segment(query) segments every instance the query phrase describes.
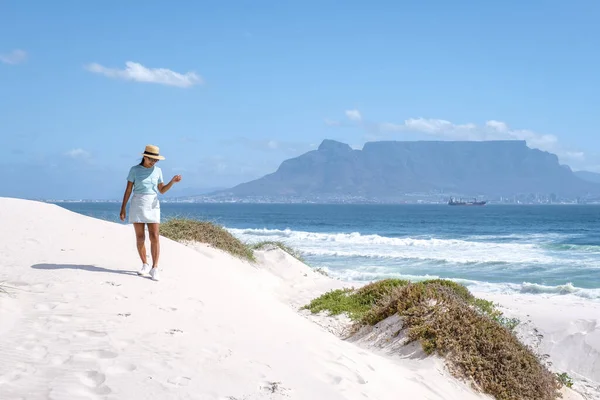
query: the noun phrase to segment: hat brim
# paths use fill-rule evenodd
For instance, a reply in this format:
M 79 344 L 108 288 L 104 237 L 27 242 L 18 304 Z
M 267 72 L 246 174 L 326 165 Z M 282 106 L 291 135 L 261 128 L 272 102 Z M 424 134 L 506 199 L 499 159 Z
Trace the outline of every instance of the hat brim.
M 142 153 L 143 156 L 154 159 L 159 160 L 164 160 L 165 158 L 164 156 L 160 156 L 159 154 L 159 156 L 151 155 L 144 153 Z

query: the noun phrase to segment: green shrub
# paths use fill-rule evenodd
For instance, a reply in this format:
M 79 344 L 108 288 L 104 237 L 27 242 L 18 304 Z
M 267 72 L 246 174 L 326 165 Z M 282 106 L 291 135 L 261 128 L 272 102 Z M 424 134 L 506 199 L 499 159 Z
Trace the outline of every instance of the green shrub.
M 572 378 L 566 373 L 562 373 L 558 374 L 557 372 L 557 378 L 561 384 L 568 387 L 568 388 L 572 388 L 573 384 Z
M 562 380 L 548 370 L 533 352 L 519 341 L 512 331 L 519 320 L 504 318 L 492 302 L 476 298 L 462 285 L 450 281 L 437 279 L 415 283 L 398 280 L 384 280 L 367 285 L 357 290 L 349 289 L 330 292 L 316 299 L 305 307 L 314 312 L 328 310 L 334 314 L 345 312 L 355 321 L 355 330 L 366 325 L 374 325 L 397 313 L 403 318 L 403 328 L 406 332 L 407 343 L 418 341 L 427 354 L 438 354 L 447 360 L 450 370 L 455 376 L 469 379 L 481 390 L 499 400 L 553 400 L 558 398 Z M 564 383 L 569 381 L 563 377 Z
M 242 242 L 221 226 L 209 222 L 183 218 L 172 218 L 160 224 L 160 235 L 179 242 L 198 242 L 208 244 L 225 251 L 234 256 L 254 262 L 255 258 L 251 248 Z
M 454 375 L 472 379 L 483 392 L 493 395 L 497 399 L 549 400 L 558 398 L 560 384 L 551 372 L 546 369 L 534 353 L 520 342 L 511 332 L 492 318 L 474 308 L 465 298 L 464 293 L 456 292 L 451 285 L 416 283 L 397 288 L 385 301 L 366 313 L 362 323 L 374 324 L 396 313 L 403 317 L 403 326 L 407 331 L 408 342 L 419 341 L 427 354 L 435 353 L 446 358 Z
M 309 310 L 313 313 L 318 313 L 322 311 L 329 311 L 330 315 L 338 315 L 345 312 L 352 320 L 359 320 L 379 301 L 388 294 L 389 294 L 394 287 L 407 284 L 408 281 L 393 279 L 386 279 L 366 285 L 357 290 L 351 289 L 341 289 L 330 291 L 316 299 L 303 308 Z

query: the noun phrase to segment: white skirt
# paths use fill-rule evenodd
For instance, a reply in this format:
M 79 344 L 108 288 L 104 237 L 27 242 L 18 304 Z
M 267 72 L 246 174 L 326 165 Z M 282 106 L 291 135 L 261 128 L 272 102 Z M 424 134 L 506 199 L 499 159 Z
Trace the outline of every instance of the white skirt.
M 135 194 L 132 196 L 129 213 L 129 223 L 160 223 L 160 204 L 158 200 L 158 196 L 155 194 Z

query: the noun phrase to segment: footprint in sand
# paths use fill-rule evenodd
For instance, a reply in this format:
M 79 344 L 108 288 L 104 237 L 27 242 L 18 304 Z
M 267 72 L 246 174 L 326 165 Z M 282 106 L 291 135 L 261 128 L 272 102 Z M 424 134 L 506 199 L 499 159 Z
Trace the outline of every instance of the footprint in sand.
M 30 353 L 31 357 L 35 360 L 41 360 L 45 358 L 48 354 L 47 348 L 45 346 L 41 346 L 37 345 L 39 346 L 34 346 L 30 351 Z
M 12 368 L 12 370 L 6 374 L 0 376 L 0 386 L 1 388 L 4 384 L 8 384 L 16 382 L 22 378 L 28 376 L 35 374 L 37 370 L 33 365 L 22 363 L 16 363 Z
M 36 342 L 32 341 L 28 341 L 19 346 L 15 347 L 15 350 L 25 353 L 30 356 L 34 360 L 38 361 L 44 359 L 48 354 L 47 347 L 40 345 L 36 344 Z
M 106 380 L 106 376 L 98 371 L 86 371 L 88 372 L 78 373 L 78 378 L 81 383 L 86 386 L 90 388 L 95 389 L 101 386 Z
M 103 384 L 106 379 L 104 375 L 96 371 L 89 371 L 85 372 L 79 373 L 76 376 L 80 384 L 81 385 L 65 384 L 60 384 L 52 388 L 49 393 L 49 399 L 54 400 L 61 400 L 65 399 L 74 400 L 84 399 L 89 400 L 98 400 L 111 393 L 112 391 L 109 387 Z

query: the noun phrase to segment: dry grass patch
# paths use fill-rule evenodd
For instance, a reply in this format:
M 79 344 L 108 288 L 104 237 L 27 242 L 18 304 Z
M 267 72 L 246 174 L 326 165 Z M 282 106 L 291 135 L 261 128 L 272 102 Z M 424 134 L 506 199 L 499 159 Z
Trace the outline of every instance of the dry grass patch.
M 205 243 L 227 252 L 237 257 L 254 262 L 255 258 L 252 249 L 246 244 L 242 242 L 221 226 L 209 222 L 183 218 L 173 218 L 161 223 L 160 234 L 165 237 L 182 243 L 189 242 L 196 242 Z
M 450 370 L 455 376 L 469 379 L 476 388 L 501 400 L 553 400 L 559 398 L 560 382 L 556 375 L 551 373 L 533 351 L 519 341 L 508 326 L 503 325 L 502 315 L 491 302 L 475 298 L 464 286 L 448 280 L 433 280 L 416 283 L 398 280 L 384 280 L 365 286 L 359 290 L 349 289 L 328 292 L 304 307 L 314 312 L 328 310 L 333 314 L 345 312 L 354 320 L 356 330 L 365 325 L 374 325 L 396 314 L 401 316 L 408 343 L 418 341 L 427 354 L 438 354 L 446 359 Z

